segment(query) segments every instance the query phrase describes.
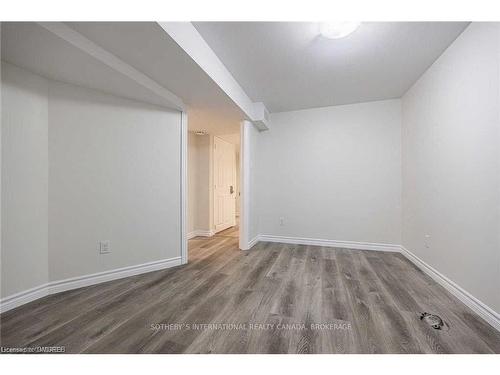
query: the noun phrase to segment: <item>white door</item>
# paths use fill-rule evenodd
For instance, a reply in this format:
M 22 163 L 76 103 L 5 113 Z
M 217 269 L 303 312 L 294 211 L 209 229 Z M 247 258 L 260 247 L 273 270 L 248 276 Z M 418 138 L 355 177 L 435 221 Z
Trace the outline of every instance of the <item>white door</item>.
M 214 137 L 214 164 L 213 168 L 214 184 L 214 220 L 215 232 L 221 231 L 235 225 L 236 194 L 235 187 L 236 176 L 235 151 L 234 145 L 227 142 L 217 137 Z

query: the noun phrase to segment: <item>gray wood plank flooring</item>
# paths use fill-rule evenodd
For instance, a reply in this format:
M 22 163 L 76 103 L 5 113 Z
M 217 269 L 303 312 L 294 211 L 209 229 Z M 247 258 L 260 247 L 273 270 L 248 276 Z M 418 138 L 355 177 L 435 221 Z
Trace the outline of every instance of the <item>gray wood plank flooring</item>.
M 67 353 L 500 353 L 500 334 L 400 254 L 272 243 L 259 243 L 251 251 L 243 252 L 238 249 L 237 229 L 231 228 L 211 238 L 198 237 L 189 241 L 189 264 L 173 268 L 52 295 L 2 314 L 0 331 L 1 345 L 5 347 L 50 346 L 65 346 Z M 443 330 L 435 330 L 419 319 L 419 314 L 425 311 L 440 315 L 447 324 Z

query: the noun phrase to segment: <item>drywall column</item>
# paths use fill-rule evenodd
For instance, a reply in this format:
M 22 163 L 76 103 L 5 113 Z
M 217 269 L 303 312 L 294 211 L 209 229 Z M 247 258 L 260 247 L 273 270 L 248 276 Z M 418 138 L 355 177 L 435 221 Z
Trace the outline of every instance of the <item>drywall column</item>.
M 248 231 L 250 212 L 249 206 L 250 178 L 249 170 L 250 158 L 250 153 L 249 134 L 252 124 L 248 121 L 242 121 L 240 131 L 241 143 L 240 166 L 240 188 L 241 194 L 240 205 L 241 203 L 240 212 L 240 221 L 239 244 L 240 250 L 249 250 L 249 229 Z
M 249 250 L 254 244 L 258 242 L 258 220 L 256 208 L 257 207 L 256 196 L 256 190 L 255 186 L 256 182 L 255 167 L 255 151 L 258 139 L 259 130 L 249 121 L 243 121 L 241 124 L 241 144 L 240 167 L 240 189 L 241 193 L 240 208 L 240 250 Z

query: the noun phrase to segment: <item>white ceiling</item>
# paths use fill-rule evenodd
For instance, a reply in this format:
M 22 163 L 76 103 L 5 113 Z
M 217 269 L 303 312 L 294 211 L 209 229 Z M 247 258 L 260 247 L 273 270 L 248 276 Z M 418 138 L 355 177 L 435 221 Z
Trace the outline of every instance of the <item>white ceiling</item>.
M 161 106 L 165 106 L 165 100 L 146 89 L 141 85 L 111 68 L 35 23 L 31 22 L 20 23 L 2 22 L 1 56 L 2 60 L 28 70 L 44 77 L 93 89 L 126 98 Z
M 67 24 L 78 32 L 148 76 L 181 98 L 189 106 L 188 113 L 188 125 L 190 130 L 205 130 L 212 134 L 225 134 L 239 131 L 239 124 L 244 116 L 240 110 L 232 101 L 219 87 L 170 37 L 156 22 L 72 22 Z
M 331 40 L 319 36 L 319 23 L 269 22 L 195 22 L 195 27 L 253 101 L 262 101 L 271 112 L 276 112 L 394 98 L 401 97 L 461 32 L 469 24 L 462 22 L 439 22 L 363 23 L 354 33 L 343 39 Z
M 400 97 L 459 34 L 466 27 L 467 23 L 363 23 L 355 33 L 345 39 L 327 40 L 318 35 L 318 23 L 235 23 L 215 22 L 194 24 L 208 43 L 254 102 L 261 101 L 273 112 Z M 188 106 L 189 130 L 205 130 L 212 134 L 235 134 L 239 132 L 239 123 L 244 117 L 243 113 L 209 76 L 184 52 L 156 22 L 78 22 L 67 25 L 180 97 Z M 165 100 L 35 23 L 15 23 L 3 22 L 2 27 L 2 59 L 46 77 L 87 87 L 120 96 L 157 105 L 165 105 Z
M 182 99 L 188 107 L 188 125 L 190 130 L 205 130 L 212 134 L 231 134 L 239 131 L 239 125 L 244 116 L 240 110 L 209 76 L 154 22 L 84 22 L 66 24 L 70 27 L 130 65 Z M 165 100 L 145 88 L 133 80 L 111 68 L 35 23 L 31 22 L 21 23 L 2 22 L 1 59 L 48 78 L 82 86 L 119 96 L 156 105 L 166 106 Z

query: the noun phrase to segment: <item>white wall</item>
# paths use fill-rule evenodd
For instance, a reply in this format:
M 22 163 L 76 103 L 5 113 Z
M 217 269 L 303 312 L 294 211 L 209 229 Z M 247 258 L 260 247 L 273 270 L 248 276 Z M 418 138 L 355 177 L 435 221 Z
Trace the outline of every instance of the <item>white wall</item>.
M 161 109 L 70 85 L 51 82 L 49 90 L 49 249 L 50 279 L 55 280 L 180 256 L 180 112 Z M 101 255 L 97 252 L 97 240 L 111 240 L 112 254 Z
M 45 79 L 11 65 L 2 63 L 2 269 L 2 298 L 50 282 L 160 260 L 180 257 L 180 112 L 168 110 Z M 97 240 L 111 240 L 111 254 L 99 255 L 97 245 Z
M 48 150 L 48 101 L 47 97 L 48 81 L 38 76 L 2 62 L 2 112 L 2 196 L 2 217 L 1 272 L 2 284 L 1 297 L 11 295 L 47 283 L 48 279 Z
M 499 66 L 499 24 L 489 23 L 472 23 L 403 97 L 403 246 L 496 311 L 500 312 L 500 203 Z M 425 235 L 430 235 L 426 247 Z
M 213 166 L 213 136 L 209 135 L 205 135 L 203 136 L 197 136 L 198 156 L 198 186 L 197 190 L 198 208 L 198 213 L 196 223 L 196 229 L 206 231 L 211 231 L 213 228 L 213 180 L 212 176 Z
M 213 193 L 211 176 L 212 168 L 212 154 L 213 136 L 209 135 L 197 135 L 193 133 L 188 133 L 188 171 L 189 175 L 188 184 L 188 195 L 189 217 L 188 234 L 197 231 L 211 232 L 213 226 L 212 209 L 212 193 Z
M 383 101 L 271 114 L 272 128 L 260 134 L 255 152 L 257 167 L 257 198 L 260 223 L 259 234 L 345 241 L 400 244 L 401 188 L 401 165 L 400 100 Z M 284 225 L 280 225 L 280 217 L 284 217 Z

